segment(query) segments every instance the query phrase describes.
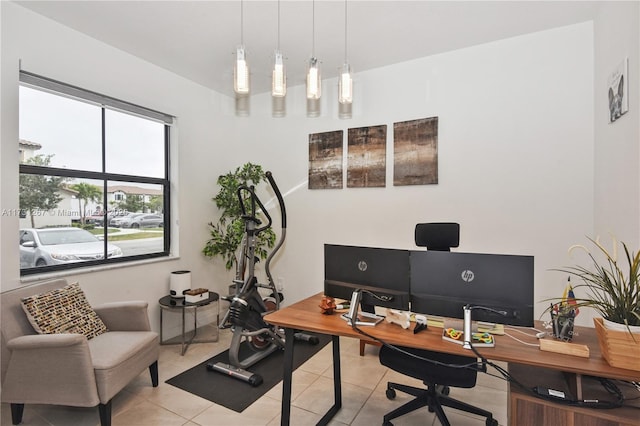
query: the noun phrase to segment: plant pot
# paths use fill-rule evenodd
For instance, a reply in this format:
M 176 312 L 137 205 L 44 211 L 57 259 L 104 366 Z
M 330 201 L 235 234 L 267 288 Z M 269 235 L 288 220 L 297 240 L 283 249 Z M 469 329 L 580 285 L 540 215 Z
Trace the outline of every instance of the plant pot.
M 634 334 L 640 334 L 640 326 L 634 326 L 632 325 L 627 327 L 627 325 L 621 323 L 615 322 L 602 318 L 604 327 L 609 330 L 622 331 L 628 333 L 630 331 Z M 635 338 L 640 338 L 639 336 Z
M 611 366 L 631 370 L 640 371 L 640 357 L 637 355 L 640 350 L 640 334 L 630 334 L 624 325 L 622 330 L 613 330 L 605 327 L 603 318 L 594 318 L 594 322 L 600 348 L 603 356 Z

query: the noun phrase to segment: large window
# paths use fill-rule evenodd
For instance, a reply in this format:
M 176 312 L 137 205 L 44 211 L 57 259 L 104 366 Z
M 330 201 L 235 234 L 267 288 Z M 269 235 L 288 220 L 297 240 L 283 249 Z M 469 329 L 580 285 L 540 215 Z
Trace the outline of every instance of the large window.
M 22 275 L 168 255 L 170 250 L 169 189 L 169 128 L 173 120 L 171 116 L 26 72 L 21 72 L 19 134 L 20 266 Z

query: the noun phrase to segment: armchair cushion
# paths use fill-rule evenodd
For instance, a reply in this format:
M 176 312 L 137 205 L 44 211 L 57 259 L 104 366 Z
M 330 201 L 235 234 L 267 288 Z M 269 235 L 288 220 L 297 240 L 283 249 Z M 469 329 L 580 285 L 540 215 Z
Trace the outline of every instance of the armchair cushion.
M 41 334 L 75 333 L 83 335 L 90 339 L 106 332 L 107 328 L 101 319 L 91 307 L 78 283 L 76 282 L 63 287 L 40 294 L 23 298 L 22 306 L 35 331 Z
M 123 301 L 121 302 L 112 302 L 96 306 L 93 308 L 97 314 L 105 324 L 109 331 L 151 331 L 147 310 L 148 304 L 146 301 Z

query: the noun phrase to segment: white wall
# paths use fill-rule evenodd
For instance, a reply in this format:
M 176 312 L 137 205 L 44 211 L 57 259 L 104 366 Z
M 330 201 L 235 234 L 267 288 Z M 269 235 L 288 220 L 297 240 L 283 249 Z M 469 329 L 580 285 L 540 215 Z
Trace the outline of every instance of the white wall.
M 594 33 L 591 23 L 574 25 L 461 50 L 357 74 L 354 119 L 338 121 L 335 105 L 336 81 L 325 81 L 324 115 L 316 120 L 304 117 L 301 86 L 290 88 L 287 118 L 271 119 L 268 96 L 253 97 L 251 117 L 235 119 L 229 99 L 10 3 L 2 2 L 1 139 L 2 209 L 17 205 L 17 102 L 18 58 L 27 70 L 178 116 L 173 136 L 173 156 L 181 172 L 173 178 L 177 213 L 174 228 L 180 256 L 179 260 L 79 274 L 70 278 L 79 278 L 92 303 L 135 298 L 148 299 L 157 330 L 157 299 L 167 292 L 169 271 L 190 268 L 197 283 L 223 293 L 231 279 L 220 261 L 206 260 L 199 252 L 207 238 L 207 223 L 217 217 L 213 201 L 216 176 L 251 160 L 272 171 L 286 197 L 288 213 L 287 242 L 271 268 L 284 282 L 287 303 L 322 290 L 323 269 L 322 245 L 327 242 L 413 249 L 413 228 L 416 222 L 444 220 L 460 221 L 462 228 L 460 251 L 531 254 L 536 257 L 536 296 L 539 300 L 560 294 L 566 278 L 548 270 L 569 263 L 565 248 L 594 233 Z M 381 124 L 388 125 L 387 188 L 307 190 L 309 133 Z M 439 185 L 410 187 L 392 187 L 392 122 L 439 115 Z M 0 271 L 2 291 L 21 285 L 18 267 L 16 217 L 0 218 Z M 633 184 L 637 193 L 638 177 Z
M 612 235 L 625 242 L 634 250 L 640 249 L 640 169 L 638 165 L 640 157 L 640 93 L 638 89 L 640 62 L 640 2 L 612 2 L 599 8 L 594 24 L 595 38 L 594 50 L 595 54 L 594 88 L 595 110 L 594 120 L 595 132 L 595 234 L 607 239 Z M 609 123 L 609 110 L 607 77 L 625 57 L 629 57 L 629 112 L 613 123 Z

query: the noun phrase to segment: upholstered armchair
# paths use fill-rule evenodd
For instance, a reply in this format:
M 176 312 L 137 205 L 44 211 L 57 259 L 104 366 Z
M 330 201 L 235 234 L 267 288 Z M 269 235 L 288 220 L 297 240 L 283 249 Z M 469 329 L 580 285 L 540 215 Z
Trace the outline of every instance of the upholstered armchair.
M 12 421 L 15 425 L 21 422 L 25 404 L 49 404 L 82 407 L 99 407 L 101 426 L 109 426 L 111 422 L 111 402 L 113 397 L 144 370 L 149 368 L 153 387 L 158 386 L 158 366 L 159 342 L 157 333 L 151 331 L 147 311 L 147 302 L 139 301 L 106 304 L 92 308 L 105 326 L 99 334 L 91 338 L 75 332 L 40 334 L 35 331 L 37 327 L 23 309 L 22 299 L 51 292 L 68 286 L 66 280 L 58 279 L 9 291 L 1 294 L 1 321 L 2 402 L 11 403 Z

